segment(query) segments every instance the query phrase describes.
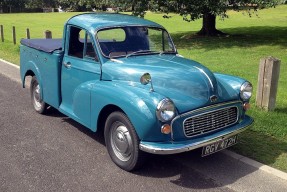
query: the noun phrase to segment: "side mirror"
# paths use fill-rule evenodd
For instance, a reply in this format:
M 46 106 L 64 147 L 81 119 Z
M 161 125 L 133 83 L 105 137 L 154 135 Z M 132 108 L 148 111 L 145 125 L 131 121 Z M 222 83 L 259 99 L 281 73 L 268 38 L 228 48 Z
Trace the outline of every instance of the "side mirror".
M 142 75 L 140 79 L 141 84 L 146 85 L 150 82 L 151 82 L 151 75 L 148 73 L 146 73 Z
M 154 90 L 152 82 L 151 75 L 149 73 L 145 73 L 141 76 L 140 80 L 141 84 L 146 85 L 150 83 L 151 84 L 151 88 L 150 91 L 153 92 Z

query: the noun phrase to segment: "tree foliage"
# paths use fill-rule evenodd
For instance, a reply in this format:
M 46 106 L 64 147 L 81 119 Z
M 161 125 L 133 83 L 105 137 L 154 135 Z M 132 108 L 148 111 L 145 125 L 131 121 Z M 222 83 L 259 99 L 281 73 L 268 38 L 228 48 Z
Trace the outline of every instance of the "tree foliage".
M 43 7 L 48 8 L 55 7 L 57 3 L 57 0 L 21 0 L 25 2 L 25 7 L 28 8 L 45 8 Z
M 149 0 L 115 0 L 114 2 L 116 7 L 117 6 L 122 7 L 124 9 L 128 9 L 130 8 L 133 14 L 134 15 L 142 17 L 144 17 L 145 13 L 149 8 L 149 5 L 151 5 L 151 1 Z
M 0 0 L 0 11 L 4 9 L 13 10 L 11 9 L 19 7 L 34 8 L 39 8 L 60 6 L 64 9 L 70 11 L 88 11 L 94 9 L 100 9 L 105 10 L 106 7 L 119 7 L 123 10 L 127 10 L 132 11 L 133 14 L 137 16 L 144 17 L 146 10 L 158 11 L 166 13 L 165 17 L 169 19 L 168 13 L 172 12 L 180 14 L 184 20 L 189 22 L 201 18 L 203 18 L 202 28 L 198 34 L 203 35 L 217 35 L 224 34 L 216 29 L 216 17 L 227 18 L 227 10 L 232 9 L 237 11 L 244 10 L 251 16 L 253 12 L 264 8 L 273 7 L 279 3 L 282 3 L 286 0 Z
M 139 11 L 134 11 L 134 15 L 143 15 L 147 9 L 146 10 L 147 6 L 150 10 L 163 12 L 167 14 L 171 12 L 180 14 L 184 20 L 189 22 L 198 19 L 203 18 L 202 29 L 197 34 L 203 35 L 212 36 L 224 34 L 216 29 L 216 17 L 218 16 L 222 18 L 228 17 L 227 10 L 232 9 L 238 11 L 243 10 L 247 12 L 250 17 L 254 11 L 255 12 L 260 9 L 268 8 L 269 7 L 273 7 L 283 0 L 199 0 L 148 0 L 136 0 L 137 3 L 142 3 L 145 5 L 140 7 Z M 167 15 L 164 17 L 169 18 L 169 16 Z
M 220 16 L 223 18 L 227 17 L 226 12 L 227 10 L 232 9 L 237 11 L 242 10 L 248 11 L 261 9 L 269 7 L 273 7 L 278 4 L 281 0 L 200 0 L 202 1 L 194 0 L 153 0 L 154 7 L 161 11 L 168 13 L 171 12 L 176 12 L 182 15 L 186 21 L 192 21 L 197 19 L 202 18 L 203 14 L 208 12 L 213 15 Z
M 101 8 L 103 4 L 108 4 L 113 1 L 111 0 L 61 0 L 0 0 L 0 11 L 3 10 L 6 12 L 10 12 L 14 10 L 20 10 L 26 8 L 30 9 L 39 8 L 54 8 L 59 6 L 70 11 L 85 11 L 90 10 L 94 8 Z M 7 11 L 7 9 L 11 9 L 9 10 Z

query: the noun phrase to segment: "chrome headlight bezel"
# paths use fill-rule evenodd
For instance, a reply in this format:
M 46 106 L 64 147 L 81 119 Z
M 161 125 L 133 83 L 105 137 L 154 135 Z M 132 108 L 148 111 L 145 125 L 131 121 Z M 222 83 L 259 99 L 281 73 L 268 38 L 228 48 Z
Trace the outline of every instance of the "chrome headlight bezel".
M 174 103 L 168 98 L 163 98 L 158 104 L 156 110 L 156 115 L 158 119 L 162 122 L 166 122 L 170 121 L 175 117 L 176 113 L 176 109 Z
M 240 88 L 240 97 L 243 101 L 247 101 L 251 98 L 253 89 L 253 87 L 251 83 L 247 81 L 248 82 L 243 83 Z

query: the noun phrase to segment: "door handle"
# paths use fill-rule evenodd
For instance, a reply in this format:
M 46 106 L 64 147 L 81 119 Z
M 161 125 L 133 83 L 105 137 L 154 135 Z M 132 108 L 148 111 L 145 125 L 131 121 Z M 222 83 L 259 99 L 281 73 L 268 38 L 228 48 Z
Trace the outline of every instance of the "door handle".
M 63 64 L 66 68 L 71 68 L 71 63 L 69 62 L 66 63 L 65 61 Z

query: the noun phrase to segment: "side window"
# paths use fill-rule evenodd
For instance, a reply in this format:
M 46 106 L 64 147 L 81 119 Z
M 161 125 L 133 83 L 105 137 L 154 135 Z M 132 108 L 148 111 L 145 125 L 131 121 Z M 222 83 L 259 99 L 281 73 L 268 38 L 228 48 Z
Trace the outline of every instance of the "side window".
M 68 55 L 71 56 L 79 58 L 83 58 L 83 57 L 95 60 L 96 61 L 98 61 L 98 59 L 94 49 L 92 41 L 90 38 L 89 34 L 84 30 L 83 29 L 72 26 L 71 26 L 70 30 L 70 34 L 69 45 Z
M 72 26 L 70 28 L 69 44 L 68 55 L 71 56 L 81 58 L 83 58 L 84 46 L 84 39 L 82 39 L 83 33 L 85 34 L 85 33 L 82 29 Z

